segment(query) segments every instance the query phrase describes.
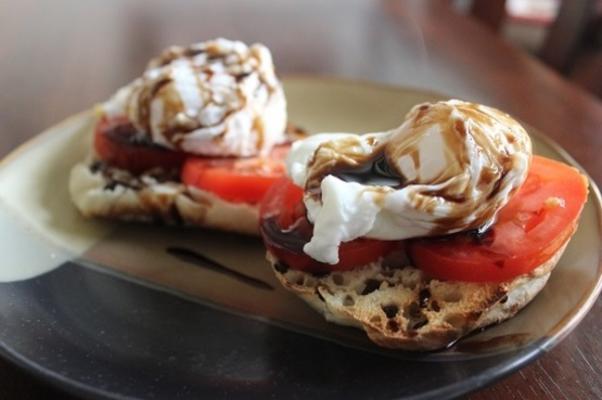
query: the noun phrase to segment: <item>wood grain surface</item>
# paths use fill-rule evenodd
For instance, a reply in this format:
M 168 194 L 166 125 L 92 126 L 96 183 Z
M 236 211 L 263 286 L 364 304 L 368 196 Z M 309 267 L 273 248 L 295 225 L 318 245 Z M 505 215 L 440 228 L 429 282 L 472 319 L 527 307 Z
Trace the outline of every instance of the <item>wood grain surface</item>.
M 504 42 L 477 22 L 450 9 L 447 1 L 399 0 L 380 1 L 360 0 L 287 0 L 173 1 L 145 0 L 53 0 L 0 0 L 0 156 L 5 154 L 46 127 L 109 96 L 114 90 L 139 74 L 149 58 L 169 44 L 183 44 L 219 36 L 262 42 L 272 49 L 279 74 L 301 73 L 334 75 L 429 89 L 498 107 L 538 128 L 560 143 L 585 167 L 597 182 L 602 182 L 602 104 L 529 56 Z M 602 399 L 602 306 L 599 300 L 581 325 L 558 346 L 535 362 L 497 383 L 468 397 L 472 399 Z M 0 398 L 35 399 L 55 394 L 70 398 L 0 359 Z

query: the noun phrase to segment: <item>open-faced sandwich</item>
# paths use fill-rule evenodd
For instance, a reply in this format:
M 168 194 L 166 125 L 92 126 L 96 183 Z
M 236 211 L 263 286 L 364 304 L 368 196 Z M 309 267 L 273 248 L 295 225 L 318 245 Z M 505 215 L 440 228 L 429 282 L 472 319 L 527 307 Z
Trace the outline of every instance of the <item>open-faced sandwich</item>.
M 286 103 L 282 87 L 275 74 L 270 51 L 260 43 L 248 46 L 241 42 L 218 39 L 183 47 L 171 47 L 150 62 L 143 75 L 121 89 L 110 99 L 98 107 L 91 157 L 74 167 L 70 177 L 70 193 L 75 204 L 84 216 L 198 225 L 246 233 L 258 233 L 258 203 L 272 183 L 284 174 L 284 157 L 290 147 L 286 142 Z
M 387 347 L 413 350 L 427 350 L 441 348 L 474 330 L 512 317 L 542 289 L 575 230 L 588 193 L 586 178 L 575 169 L 562 163 L 533 155 L 529 135 L 517 121 L 493 108 L 455 100 L 414 106 L 401 126 L 388 132 L 365 134 L 320 134 L 295 143 L 287 160 L 289 179 L 284 178 L 270 189 L 261 206 L 261 230 L 268 252 L 268 259 L 282 284 L 325 315 L 328 321 L 363 328 L 374 342 Z

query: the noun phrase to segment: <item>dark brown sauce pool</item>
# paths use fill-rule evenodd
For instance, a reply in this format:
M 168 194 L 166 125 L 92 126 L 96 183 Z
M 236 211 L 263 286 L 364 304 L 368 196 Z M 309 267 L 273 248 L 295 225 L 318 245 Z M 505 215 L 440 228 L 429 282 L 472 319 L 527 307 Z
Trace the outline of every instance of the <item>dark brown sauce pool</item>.
M 357 166 L 352 166 L 345 164 L 340 164 L 334 167 L 330 174 L 335 176 L 344 181 L 349 182 L 356 182 L 364 185 L 381 186 L 386 186 L 394 188 L 401 188 L 403 180 L 399 174 L 391 168 L 383 152 L 379 152 L 381 153 Z

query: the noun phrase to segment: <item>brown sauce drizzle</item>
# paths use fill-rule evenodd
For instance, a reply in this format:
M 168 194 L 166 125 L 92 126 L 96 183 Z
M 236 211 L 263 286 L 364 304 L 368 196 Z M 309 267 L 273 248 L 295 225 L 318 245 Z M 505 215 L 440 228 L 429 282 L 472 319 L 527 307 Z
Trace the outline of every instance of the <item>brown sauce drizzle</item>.
M 167 253 L 182 261 L 189 263 L 208 270 L 213 271 L 232 278 L 255 288 L 265 290 L 274 290 L 273 286 L 266 282 L 257 278 L 247 275 L 223 265 L 208 257 L 193 250 L 181 247 L 171 246 L 166 248 Z
M 135 118 L 137 127 L 146 132 L 150 132 L 150 106 L 152 102 L 166 86 L 172 84 L 173 80 L 170 75 L 170 63 L 177 59 L 182 58 L 188 59 L 195 74 L 197 86 L 201 89 L 203 84 L 199 76 L 200 73 L 206 74 L 208 81 L 213 74 L 211 65 L 221 61 L 227 66 L 226 57 L 230 54 L 222 53 L 217 44 L 212 43 L 205 48 L 201 48 L 195 45 L 187 47 L 171 46 L 148 64 L 148 68 L 164 68 L 162 75 L 149 83 L 144 83 L 135 102 L 136 110 Z M 221 120 L 214 124 L 207 126 L 203 125 L 193 117 L 173 121 L 173 117 L 183 108 L 182 100 L 178 94 L 168 89 L 163 97 L 164 101 L 164 111 L 163 121 L 167 121 L 160 128 L 164 136 L 178 148 L 183 138 L 174 139 L 175 135 L 186 134 L 198 129 L 214 127 L 223 124 L 233 114 L 246 106 L 246 99 L 239 88 L 235 91 L 241 104 L 233 109 L 226 107 L 226 111 Z M 269 93 L 273 93 L 274 89 L 263 79 L 261 72 L 257 69 L 232 74 L 235 81 L 239 84 L 252 74 L 256 73 L 261 83 L 257 89 L 265 86 Z M 206 65 L 192 65 L 192 59 L 203 52 L 207 54 Z M 263 145 L 263 127 L 254 126 L 258 133 L 258 144 Z M 222 138 L 225 132 L 225 128 L 212 139 L 217 142 Z M 131 95 L 127 102 L 128 116 L 132 105 Z M 214 103 L 212 99 L 205 99 L 205 105 Z M 244 63 L 248 59 L 242 59 L 237 62 Z M 249 58 L 254 57 L 250 53 Z
M 401 188 L 403 185 L 403 178 L 395 171 L 390 167 L 383 152 L 379 152 L 374 156 L 359 165 L 353 166 L 343 163 L 335 165 L 332 169 L 329 174 L 335 176 L 340 179 L 347 182 L 356 182 L 364 185 L 381 186 L 386 186 L 394 188 Z
M 453 352 L 470 353 L 476 354 L 498 349 L 511 348 L 517 348 L 527 343 L 531 339 L 532 335 L 525 333 L 513 333 L 476 341 L 476 340 L 471 341 L 466 337 L 455 340 L 448 344 L 447 349 L 453 348 Z M 468 337 L 471 337 L 485 329 L 480 329 Z
M 311 235 L 311 226 L 308 221 L 305 227 L 294 225 L 283 231 L 279 226 L 275 217 L 263 218 L 259 228 L 267 234 L 262 235 L 267 242 L 267 244 L 293 252 L 297 254 L 304 254 L 303 249 L 304 245 L 308 242 Z
M 306 190 L 317 198 L 321 196 L 320 186 L 322 181 L 326 176 L 331 175 L 336 177 L 346 182 L 354 182 L 365 185 L 387 188 L 400 189 L 406 184 L 405 179 L 392 168 L 388 162 L 382 146 L 379 147 L 372 154 L 359 158 L 356 156 L 350 157 L 330 158 L 308 178 L 306 185 Z M 316 155 L 313 159 L 310 163 L 316 162 Z
M 183 55 L 188 58 L 192 58 L 204 52 L 204 49 L 198 48 L 194 48 L 188 47 L 183 51 Z
M 491 199 L 497 195 L 501 187 L 501 184 L 503 180 L 507 173 L 507 171 L 503 171 L 501 175 L 498 179 L 494 184 L 494 186 L 491 191 L 487 196 L 487 200 Z
M 470 230 L 485 232 L 489 229 L 503 199 L 498 198 L 509 173 L 512 169 L 514 160 L 507 143 L 496 135 L 486 135 L 487 131 L 497 123 L 512 125 L 517 123 L 506 115 L 495 110 L 469 103 L 455 103 L 451 105 L 438 103 L 417 106 L 409 112 L 406 118 L 410 131 L 400 135 L 392 135 L 386 143 L 378 143 L 374 136 L 366 138 L 373 147 L 369 155 L 355 149 L 360 139 L 345 139 L 324 143 L 316 150 L 309 164 L 305 189 L 316 201 L 321 199 L 321 181 L 330 174 L 346 182 L 355 182 L 372 187 L 365 189 L 374 194 L 374 201 L 382 205 L 387 193 L 415 183 L 439 184 L 447 182 L 444 187 L 436 190 L 427 188 L 411 192 L 412 206 L 432 215 L 443 200 L 452 208 L 447 216 L 437 218 L 429 236 L 447 235 L 452 227 L 461 227 L 463 231 Z M 441 125 L 441 136 L 452 155 L 454 177 L 460 168 L 465 171 L 471 164 L 470 155 L 465 144 L 469 135 L 479 151 L 484 153 L 488 160 L 476 181 L 463 175 L 450 182 L 451 174 L 449 169 L 426 182 L 420 176 L 420 164 L 419 143 L 423 134 L 435 123 Z M 406 178 L 397 165 L 388 160 L 400 160 L 409 156 L 418 176 Z M 511 143 L 516 143 L 519 139 L 511 130 L 503 135 Z M 454 116 L 455 109 L 459 111 L 467 120 L 460 119 Z M 475 184 L 481 193 L 475 198 L 472 193 Z M 477 214 L 471 223 L 466 217 L 473 212 Z M 491 202 L 491 207 L 483 207 L 481 202 Z
M 495 230 L 489 227 L 487 228 L 479 228 L 468 231 L 467 234 L 470 235 L 475 242 L 482 245 L 490 245 L 494 242 L 495 238 Z
M 264 145 L 265 137 L 265 127 L 263 121 L 259 116 L 255 116 L 253 120 L 253 124 L 252 129 L 256 132 L 257 136 L 257 141 L 256 146 L 258 149 L 262 149 Z

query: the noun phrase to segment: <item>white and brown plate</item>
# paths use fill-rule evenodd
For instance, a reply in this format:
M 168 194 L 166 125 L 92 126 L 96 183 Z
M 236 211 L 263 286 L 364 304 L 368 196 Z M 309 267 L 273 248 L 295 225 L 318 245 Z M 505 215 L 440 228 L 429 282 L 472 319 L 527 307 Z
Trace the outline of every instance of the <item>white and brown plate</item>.
M 7 157 L 0 165 L 0 317 L 0 354 L 44 378 L 72 392 L 95 398 L 303 398 L 327 397 L 440 399 L 454 397 L 483 386 L 515 370 L 555 345 L 578 324 L 595 300 L 602 286 L 600 195 L 593 181 L 579 228 L 542 293 L 514 319 L 470 336 L 444 351 L 432 353 L 409 353 L 382 350 L 371 344 L 360 331 L 328 324 L 297 298 L 280 287 L 264 259 L 264 249 L 258 238 L 187 228 L 131 224 L 83 219 L 72 205 L 67 188 L 70 167 L 85 157 L 90 145 L 93 114 L 85 111 L 42 133 Z M 362 132 L 382 130 L 398 125 L 409 108 L 419 102 L 440 99 L 440 94 L 340 80 L 307 77 L 284 79 L 291 120 L 308 131 L 341 131 Z M 576 164 L 561 148 L 530 128 L 536 153 Z

